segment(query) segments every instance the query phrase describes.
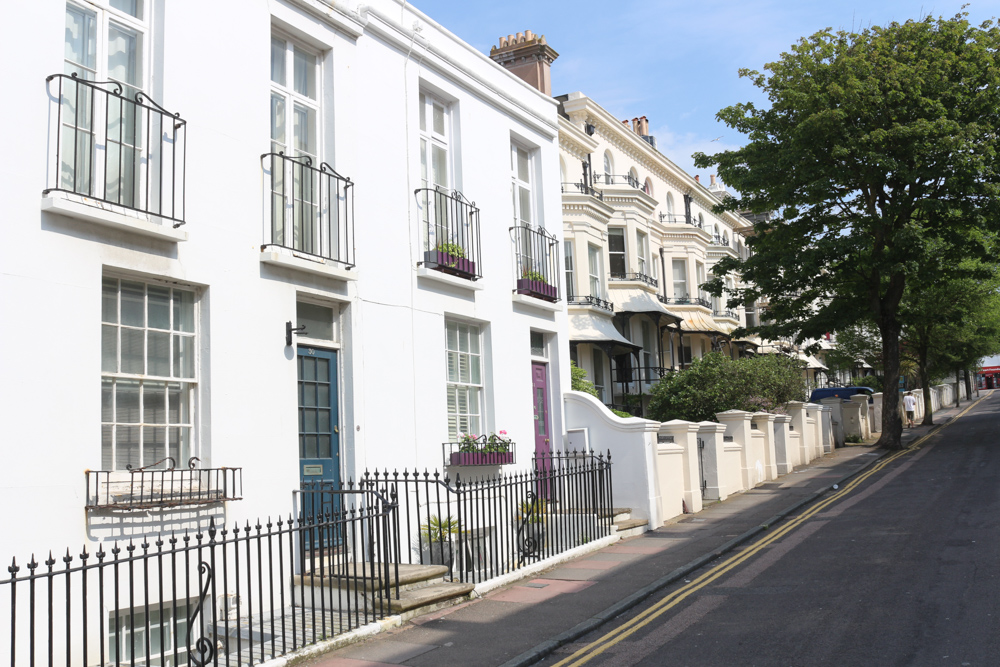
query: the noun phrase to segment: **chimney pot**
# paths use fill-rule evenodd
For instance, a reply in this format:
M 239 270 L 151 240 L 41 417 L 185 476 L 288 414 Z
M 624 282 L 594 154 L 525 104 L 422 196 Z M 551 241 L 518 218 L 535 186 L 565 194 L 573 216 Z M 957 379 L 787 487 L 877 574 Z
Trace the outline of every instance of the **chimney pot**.
M 711 176 L 710 174 L 710 184 L 715 185 L 716 183 L 716 175 L 712 174 Z
M 695 181 L 700 183 L 700 175 L 695 175 L 694 177 Z
M 525 32 L 525 37 L 527 41 L 531 41 L 534 37 L 534 35 L 532 31 L 528 30 L 526 31 Z

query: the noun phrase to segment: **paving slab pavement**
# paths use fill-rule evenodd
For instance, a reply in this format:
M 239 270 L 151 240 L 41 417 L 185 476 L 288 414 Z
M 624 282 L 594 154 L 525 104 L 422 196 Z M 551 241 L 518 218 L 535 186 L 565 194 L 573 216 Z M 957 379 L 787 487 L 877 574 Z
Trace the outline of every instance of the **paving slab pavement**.
M 790 508 L 816 497 L 837 481 L 862 470 L 884 454 L 869 444 L 843 447 L 764 485 L 707 506 L 700 514 L 678 516 L 657 529 L 617 543 L 488 593 L 482 598 L 422 616 L 398 627 L 308 661 L 312 667 L 383 667 L 388 664 L 419 667 L 527 665 L 547 649 L 573 642 L 582 632 L 625 610 L 628 603 L 648 596 L 650 589 L 683 574 L 687 566 L 710 562 L 740 539 Z M 966 408 L 971 402 L 935 413 L 935 422 L 941 425 Z M 904 445 L 927 434 L 933 427 L 921 426 L 903 430 Z

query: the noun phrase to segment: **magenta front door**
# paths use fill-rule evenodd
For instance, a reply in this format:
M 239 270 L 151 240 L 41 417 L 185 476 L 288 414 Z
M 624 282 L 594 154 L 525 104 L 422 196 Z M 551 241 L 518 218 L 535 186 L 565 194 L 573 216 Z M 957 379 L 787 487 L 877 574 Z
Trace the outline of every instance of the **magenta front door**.
M 547 383 L 547 364 L 532 362 L 533 397 L 535 428 L 535 455 L 544 455 L 551 453 L 549 414 Z

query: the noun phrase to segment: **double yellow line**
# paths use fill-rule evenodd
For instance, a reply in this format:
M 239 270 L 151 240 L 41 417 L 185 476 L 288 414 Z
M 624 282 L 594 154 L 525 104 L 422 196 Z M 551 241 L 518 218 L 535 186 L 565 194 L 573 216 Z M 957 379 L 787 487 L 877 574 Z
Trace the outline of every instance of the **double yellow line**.
M 899 458 L 917 450 L 931 437 L 967 413 L 981 401 L 990 396 L 991 390 L 945 424 L 936 427 L 904 449 L 883 457 L 863 473 L 854 478 L 838 491 L 815 505 L 743 551 L 731 557 L 665 597 L 624 624 L 618 627 L 557 663 L 552 667 L 577 667 L 586 663 L 635 633 L 677 605 L 692 594 L 718 579 L 731 570 L 751 558 L 765 548 L 786 535 L 854 490 L 865 481 Z

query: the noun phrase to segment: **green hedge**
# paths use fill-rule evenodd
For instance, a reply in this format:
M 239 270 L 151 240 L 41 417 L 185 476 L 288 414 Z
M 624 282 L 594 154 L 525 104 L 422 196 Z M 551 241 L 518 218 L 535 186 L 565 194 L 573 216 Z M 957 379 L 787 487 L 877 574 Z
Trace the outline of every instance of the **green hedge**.
M 666 375 L 652 389 L 647 414 L 650 419 L 665 421 L 676 419 L 691 421 L 716 421 L 716 413 L 733 409 L 752 411 L 780 411 L 785 404 L 793 400 L 804 400 L 806 391 L 802 361 L 781 355 L 760 355 L 735 361 L 721 353 L 711 353 L 693 362 L 689 369 Z

